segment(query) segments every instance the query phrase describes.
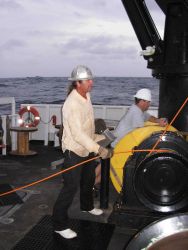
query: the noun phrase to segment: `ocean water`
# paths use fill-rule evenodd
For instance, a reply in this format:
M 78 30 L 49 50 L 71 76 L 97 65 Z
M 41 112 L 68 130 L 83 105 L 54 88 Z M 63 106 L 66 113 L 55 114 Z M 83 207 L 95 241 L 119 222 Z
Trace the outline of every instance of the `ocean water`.
M 40 103 L 45 104 L 62 104 L 66 97 L 67 92 L 68 84 L 67 78 L 63 77 L 28 77 L 24 78 L 0 78 L 0 97 L 15 97 L 16 105 L 16 111 L 18 111 L 21 103 L 25 103 L 36 104 Z M 92 100 L 92 104 L 103 105 L 131 105 L 133 101 L 133 96 L 139 88 L 149 88 L 152 93 L 152 101 L 151 106 L 158 106 L 159 100 L 159 84 L 158 80 L 153 78 L 117 77 L 95 77 L 93 88 L 91 92 Z M 0 105 L 0 115 L 7 114 L 7 110 L 11 110 L 7 105 Z

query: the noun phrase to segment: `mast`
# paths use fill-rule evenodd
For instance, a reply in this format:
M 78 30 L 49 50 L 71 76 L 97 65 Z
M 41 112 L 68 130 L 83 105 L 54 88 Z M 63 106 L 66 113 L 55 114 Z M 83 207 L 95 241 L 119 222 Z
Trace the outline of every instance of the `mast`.
M 121 0 L 124 6 L 134 29 L 143 51 L 144 60 L 147 60 L 147 68 L 152 69 L 152 76 L 160 80 L 159 99 L 159 117 L 167 117 L 170 122 L 188 96 L 188 0 L 156 0 L 156 2 L 166 16 L 165 20 L 164 35 L 162 40 L 160 36 L 144 0 Z M 188 102 L 181 111 L 180 115 L 177 117 L 173 125 L 179 130 L 188 132 Z

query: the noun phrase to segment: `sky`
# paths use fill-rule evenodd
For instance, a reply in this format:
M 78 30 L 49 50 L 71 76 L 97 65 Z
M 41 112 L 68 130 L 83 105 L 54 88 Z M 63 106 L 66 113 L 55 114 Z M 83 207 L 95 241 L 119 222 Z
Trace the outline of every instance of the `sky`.
M 147 63 L 140 54 L 141 48 L 121 0 L 18 0 L 0 0 L 0 29 L 1 33 L 0 42 L 0 77 L 26 77 L 37 76 L 58 77 L 69 76 L 73 68 L 77 65 L 87 65 L 92 71 L 94 75 L 99 76 L 142 77 L 151 77 L 151 70 L 147 68 Z M 162 38 L 164 30 L 164 15 L 157 5 L 154 0 L 145 0 L 153 19 Z

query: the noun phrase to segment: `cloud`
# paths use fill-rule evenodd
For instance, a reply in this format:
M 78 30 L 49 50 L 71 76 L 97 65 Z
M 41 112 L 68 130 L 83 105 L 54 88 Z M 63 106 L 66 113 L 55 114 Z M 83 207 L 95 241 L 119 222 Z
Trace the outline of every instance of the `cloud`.
M 0 50 L 2 51 L 6 50 L 5 51 L 15 50 L 13 49 L 21 48 L 26 46 L 26 43 L 20 40 L 19 40 L 14 39 L 10 40 L 1 45 L 0 46 Z
M 32 74 L 37 75 L 62 75 L 62 66 L 64 75 L 69 73 L 76 62 L 91 63 L 100 75 L 109 74 L 124 74 L 124 64 L 127 68 L 134 63 L 137 68 L 142 61 L 144 65 L 146 61 L 138 56 L 141 47 L 122 3 L 121 0 L 68 0 L 0 0 L 0 16 L 1 20 L 0 25 L 1 34 L 0 41 L 0 53 L 5 57 L 0 57 L 0 65 L 4 64 L 4 69 L 8 74 L 17 75 L 21 72 L 26 75 Z M 159 29 L 162 33 L 163 25 L 161 21 L 159 8 L 152 4 L 153 1 L 147 0 L 150 4 L 150 8 L 158 23 Z M 142 65 L 138 70 L 132 70 L 138 73 L 148 74 L 147 68 L 144 72 Z M 128 70 L 126 74 L 130 74 Z M 2 74 L 0 71 L 0 78 Z
M 78 56 L 81 54 L 86 56 L 87 57 L 99 57 L 115 59 L 119 59 L 125 56 L 128 58 L 126 59 L 131 59 L 136 58 L 137 52 L 137 50 L 133 47 L 135 46 L 126 46 L 126 44 L 124 41 L 124 37 L 122 36 L 118 37 L 108 36 L 91 36 L 93 37 L 85 38 L 75 38 L 71 39 L 67 42 L 66 43 L 57 45 L 57 47 L 62 54 L 70 56 Z
M 9 10 L 22 9 L 22 6 L 15 0 L 0 0 L 0 9 L 5 9 Z

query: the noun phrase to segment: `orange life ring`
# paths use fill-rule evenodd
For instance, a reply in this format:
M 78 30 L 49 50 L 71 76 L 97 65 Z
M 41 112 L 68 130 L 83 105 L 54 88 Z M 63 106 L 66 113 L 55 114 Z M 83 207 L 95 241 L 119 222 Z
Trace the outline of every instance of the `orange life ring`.
M 18 114 L 19 114 L 20 118 L 20 126 L 23 127 L 35 127 L 39 124 L 40 120 L 39 112 L 33 107 L 31 106 L 26 106 L 22 108 L 21 108 Z

